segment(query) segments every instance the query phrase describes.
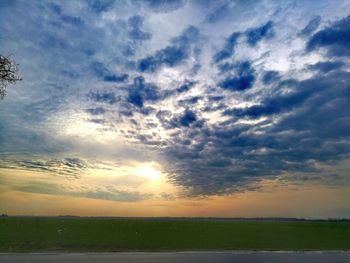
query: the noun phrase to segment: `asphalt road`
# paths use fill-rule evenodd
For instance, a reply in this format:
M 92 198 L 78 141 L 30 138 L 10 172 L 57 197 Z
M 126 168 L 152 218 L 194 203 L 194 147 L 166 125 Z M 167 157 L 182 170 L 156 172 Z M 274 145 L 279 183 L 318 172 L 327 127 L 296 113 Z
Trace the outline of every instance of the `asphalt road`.
M 139 262 L 146 263 L 150 262 L 163 263 L 192 263 L 197 262 L 204 263 L 208 262 L 221 263 L 275 263 L 279 262 L 288 263 L 350 263 L 350 252 L 183 252 L 153 253 L 133 252 L 127 253 L 122 252 L 120 253 L 73 253 L 27 254 L 0 254 L 0 263 L 40 263 L 44 262 L 57 263 L 114 263 L 126 262 L 129 263 Z

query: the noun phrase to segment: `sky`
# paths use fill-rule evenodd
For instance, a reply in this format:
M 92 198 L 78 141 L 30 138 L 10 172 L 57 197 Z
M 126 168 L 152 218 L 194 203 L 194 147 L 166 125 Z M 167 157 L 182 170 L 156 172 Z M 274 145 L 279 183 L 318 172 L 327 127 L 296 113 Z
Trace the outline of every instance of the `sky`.
M 0 0 L 0 55 L 10 55 L 17 62 L 22 81 L 7 87 L 7 95 L 0 103 L 0 213 L 17 215 L 141 216 L 350 218 L 350 2 L 346 0 L 285 1 L 171 0 L 118 1 L 108 0 L 62 1 L 46 0 Z

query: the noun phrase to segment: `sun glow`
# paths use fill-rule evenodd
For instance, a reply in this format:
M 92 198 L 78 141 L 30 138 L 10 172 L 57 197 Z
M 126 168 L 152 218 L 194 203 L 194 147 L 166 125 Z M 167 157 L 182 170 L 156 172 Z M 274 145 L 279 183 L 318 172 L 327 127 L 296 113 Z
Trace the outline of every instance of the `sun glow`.
M 137 175 L 140 176 L 145 177 L 151 180 L 156 180 L 161 178 L 161 171 L 157 170 L 154 166 L 150 165 L 144 165 L 137 168 Z

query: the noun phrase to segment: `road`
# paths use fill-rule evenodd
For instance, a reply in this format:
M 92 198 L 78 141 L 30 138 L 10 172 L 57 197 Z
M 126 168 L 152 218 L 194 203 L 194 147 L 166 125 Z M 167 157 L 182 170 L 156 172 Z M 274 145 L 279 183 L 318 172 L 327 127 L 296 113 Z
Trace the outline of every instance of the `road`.
M 205 263 L 209 262 L 222 263 L 275 263 L 279 262 L 288 263 L 339 263 L 350 263 L 350 251 L 348 252 L 180 252 L 158 253 L 140 252 L 100 253 L 50 253 L 38 254 L 34 253 L 30 254 L 12 254 L 0 253 L 0 263 L 41 263 L 43 262 L 58 263 L 116 263 L 125 262 L 130 263 L 139 262 L 146 263 L 150 262 L 163 263 L 192 263 L 196 262 Z

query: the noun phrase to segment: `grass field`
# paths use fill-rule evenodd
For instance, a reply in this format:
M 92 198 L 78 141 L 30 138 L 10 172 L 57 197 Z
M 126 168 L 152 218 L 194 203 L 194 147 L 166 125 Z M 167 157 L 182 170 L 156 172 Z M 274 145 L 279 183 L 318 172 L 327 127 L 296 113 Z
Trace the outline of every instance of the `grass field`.
M 337 222 L 272 222 L 250 221 L 217 221 L 163 220 L 141 220 L 74 218 L 21 218 L 5 217 L 0 219 L 0 252 L 57 251 L 153 251 L 176 250 L 350 250 L 350 224 Z

